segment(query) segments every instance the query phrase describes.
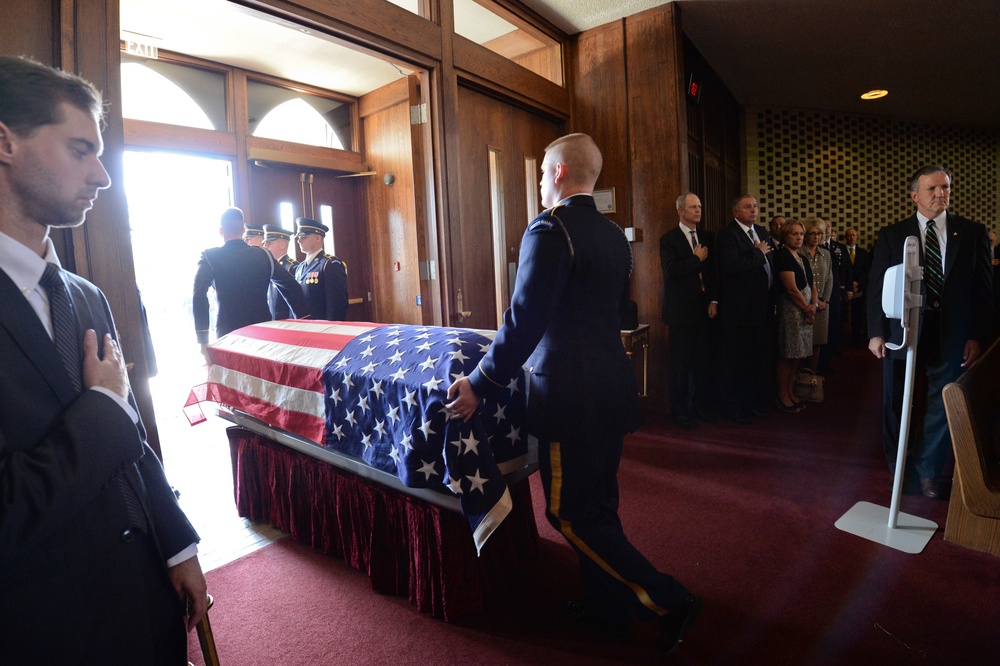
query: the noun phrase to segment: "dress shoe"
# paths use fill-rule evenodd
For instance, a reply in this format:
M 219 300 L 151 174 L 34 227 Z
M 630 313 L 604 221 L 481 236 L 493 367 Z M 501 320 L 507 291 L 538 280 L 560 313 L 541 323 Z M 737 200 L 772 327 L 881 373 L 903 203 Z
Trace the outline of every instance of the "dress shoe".
M 797 407 L 795 403 L 791 405 L 785 405 L 780 399 L 776 398 L 775 401 L 775 406 L 782 411 L 789 413 L 796 413 L 803 410 L 804 406 L 801 408 Z
M 572 623 L 579 625 L 585 625 L 589 628 L 596 628 L 609 638 L 626 638 L 630 635 L 631 623 L 627 616 L 617 623 L 594 616 L 585 600 L 566 599 L 559 602 L 558 607 L 559 615 Z
M 714 412 L 706 410 L 700 410 L 696 412 L 696 418 L 701 421 L 707 423 L 714 423 L 718 420 L 716 415 Z
M 751 423 L 751 419 L 749 416 L 739 413 L 731 413 L 726 417 L 731 421 L 737 424 L 742 425 L 746 425 Z
M 763 419 L 769 418 L 770 414 L 766 409 L 762 408 L 753 408 L 750 413 L 755 417 Z
M 929 478 L 920 478 L 920 486 L 922 494 L 927 498 L 936 499 L 942 498 L 944 495 L 943 489 L 937 480 Z
M 696 421 L 688 415 L 681 414 L 672 417 L 672 421 L 679 426 L 686 429 L 693 429 L 699 427 Z
M 696 621 L 701 610 L 702 602 L 700 598 L 690 594 L 678 608 L 661 618 L 661 630 L 658 645 L 659 651 L 667 655 L 673 653 L 682 641 L 684 632 Z

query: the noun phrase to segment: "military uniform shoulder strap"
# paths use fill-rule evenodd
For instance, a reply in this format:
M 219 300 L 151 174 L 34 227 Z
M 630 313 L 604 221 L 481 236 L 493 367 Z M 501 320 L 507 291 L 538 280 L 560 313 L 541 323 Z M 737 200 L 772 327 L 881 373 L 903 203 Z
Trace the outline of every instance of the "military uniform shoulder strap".
M 560 204 L 544 211 L 537 216 L 528 227 L 528 231 L 552 231 L 558 229 L 562 232 L 567 242 L 571 261 L 574 259 L 575 255 L 573 244 L 569 233 L 558 214 L 561 208 L 565 208 L 563 204 Z

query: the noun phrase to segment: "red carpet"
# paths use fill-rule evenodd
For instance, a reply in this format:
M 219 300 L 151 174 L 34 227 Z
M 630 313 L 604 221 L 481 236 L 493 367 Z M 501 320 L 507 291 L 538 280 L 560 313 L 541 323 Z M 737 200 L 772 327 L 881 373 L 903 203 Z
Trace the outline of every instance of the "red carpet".
M 672 574 L 705 599 L 704 614 L 670 662 L 681 664 L 993 664 L 1000 653 L 1000 560 L 942 541 L 947 503 L 904 496 L 902 511 L 937 521 L 941 527 L 921 555 L 908 555 L 836 529 L 833 523 L 859 500 L 888 506 L 890 495 L 880 442 L 880 377 L 877 363 L 865 351 L 853 350 L 839 357 L 838 373 L 827 379 L 827 401 L 798 414 L 777 413 L 748 427 L 721 421 L 687 432 L 653 421 L 628 439 L 621 471 L 622 517 L 627 534 L 659 568 Z M 523 584 L 513 586 L 483 615 L 448 624 L 420 614 L 403 598 L 376 595 L 362 573 L 287 539 L 207 574 L 216 603 L 210 615 L 223 665 L 400 664 L 577 664 L 654 663 L 653 627 L 635 625 L 632 640 L 610 641 L 557 619 L 551 609 L 559 599 L 579 594 L 574 555 L 544 520 L 538 475 L 531 480 L 541 541 L 540 556 L 526 570 Z M 201 664 L 196 638 L 192 635 L 191 660 Z

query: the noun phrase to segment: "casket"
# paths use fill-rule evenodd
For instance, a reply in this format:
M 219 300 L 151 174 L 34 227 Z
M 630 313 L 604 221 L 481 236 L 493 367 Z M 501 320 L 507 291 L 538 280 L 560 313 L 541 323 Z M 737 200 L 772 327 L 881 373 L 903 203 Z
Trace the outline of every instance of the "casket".
M 537 467 L 536 453 L 524 431 L 524 378 L 513 381 L 500 401 L 484 403 L 468 423 L 452 418 L 445 406 L 448 385 L 473 370 L 492 340 L 493 332 L 454 328 L 294 320 L 263 323 L 234 331 L 209 346 L 210 365 L 207 382 L 193 388 L 185 409 L 192 424 L 204 419 L 198 403 L 209 400 L 220 404 L 219 414 L 240 426 L 229 430 L 237 505 L 242 516 L 268 522 L 370 574 L 376 590 L 407 595 L 419 608 L 449 620 L 481 610 L 488 595 L 517 570 L 518 563 L 535 552 L 537 536 L 526 477 Z

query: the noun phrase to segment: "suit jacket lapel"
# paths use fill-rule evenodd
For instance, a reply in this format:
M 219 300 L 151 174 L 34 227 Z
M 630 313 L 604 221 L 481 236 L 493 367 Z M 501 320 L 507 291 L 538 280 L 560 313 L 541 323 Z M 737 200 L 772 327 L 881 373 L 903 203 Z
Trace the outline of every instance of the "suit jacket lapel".
M 10 337 L 23 354 L 36 368 L 62 402 L 66 405 L 70 404 L 76 397 L 55 345 L 33 309 L 6 273 L 0 270 L 0 302 L 4 303 L 4 307 L 0 308 L 0 327 L 4 328 Z
M 948 237 L 945 252 L 945 263 L 943 279 L 946 282 L 951 269 L 957 260 L 960 243 L 964 242 L 966 233 L 966 228 L 957 217 L 951 214 L 947 214 L 947 231 Z

